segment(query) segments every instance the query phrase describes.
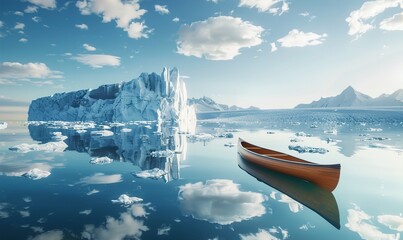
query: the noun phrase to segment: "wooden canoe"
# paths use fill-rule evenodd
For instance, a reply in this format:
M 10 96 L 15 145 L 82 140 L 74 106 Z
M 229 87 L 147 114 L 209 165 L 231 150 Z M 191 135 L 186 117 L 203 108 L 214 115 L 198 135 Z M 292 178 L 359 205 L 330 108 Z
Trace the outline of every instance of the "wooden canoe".
M 299 158 L 280 152 L 260 147 L 252 144 L 240 138 L 238 139 L 238 153 L 246 160 L 262 167 L 276 171 L 299 178 L 306 180 L 319 186 L 331 192 L 335 189 L 338 183 L 340 175 L 340 164 L 331 164 L 327 165 L 319 164 L 303 160 Z
M 247 161 L 238 155 L 238 164 L 240 168 L 258 180 L 286 195 L 317 213 L 336 228 L 340 230 L 340 218 L 338 205 L 334 195 L 330 192 L 312 183 L 299 178 L 284 174 L 268 169 L 263 168 L 257 165 Z

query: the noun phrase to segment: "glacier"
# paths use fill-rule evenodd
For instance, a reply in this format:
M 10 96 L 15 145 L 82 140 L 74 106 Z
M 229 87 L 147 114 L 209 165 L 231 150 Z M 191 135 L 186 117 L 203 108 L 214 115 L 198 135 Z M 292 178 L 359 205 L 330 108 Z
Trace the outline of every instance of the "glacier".
M 178 126 L 179 131 L 194 133 L 196 124 L 196 115 L 194 107 L 187 104 L 187 91 L 185 83 L 180 77 L 179 72 L 177 68 L 169 69 L 164 67 L 161 75 L 154 73 L 143 73 L 136 79 L 118 84 L 103 85 L 95 89 L 88 89 L 65 93 L 57 93 L 51 96 L 39 98 L 31 102 L 28 113 L 28 121 L 68 121 L 73 122 L 77 121 L 88 122 L 92 121 L 97 122 L 118 122 L 141 121 L 158 121 L 158 123 L 171 122 Z

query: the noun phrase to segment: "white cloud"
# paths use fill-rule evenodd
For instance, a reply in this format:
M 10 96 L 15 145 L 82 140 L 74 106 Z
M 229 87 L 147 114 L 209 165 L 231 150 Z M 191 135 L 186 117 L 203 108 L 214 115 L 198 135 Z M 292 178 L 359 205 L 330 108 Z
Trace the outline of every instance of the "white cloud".
M 85 194 L 89 196 L 90 195 L 92 195 L 100 192 L 98 191 L 100 190 L 94 189 Z
M 403 31 L 403 12 L 396 14 L 389 18 L 383 20 L 380 24 L 380 29 L 391 31 Z
M 4 22 L 2 21 L 0 21 L 0 27 L 1 29 L 4 25 Z
M 105 66 L 119 66 L 120 64 L 120 57 L 115 56 L 111 55 L 95 54 L 79 54 L 71 58 L 77 61 L 86 65 L 88 65 L 94 68 L 101 68 Z
M 240 18 L 236 18 L 229 16 L 221 16 L 217 17 L 211 17 L 203 21 L 194 22 L 190 25 L 183 25 L 179 32 L 179 38 L 177 42 L 177 53 L 187 56 L 194 56 L 200 58 L 204 57 L 209 60 L 229 60 L 240 54 L 240 49 L 256 46 L 262 43 L 261 35 L 264 29 L 262 27 L 253 25 L 250 22 L 244 21 Z
M 84 46 L 83 47 L 88 51 L 96 51 L 96 48 L 86 43 L 82 45 Z
M 181 20 L 177 17 L 176 17 L 171 20 L 174 22 L 179 22 Z
M 79 214 L 86 215 L 88 215 L 92 213 L 92 210 L 90 209 L 86 210 L 84 210 L 79 212 Z
M 19 30 L 23 30 L 25 28 L 25 24 L 23 23 L 17 22 L 14 28 L 14 29 Z
M 103 173 L 97 173 L 91 176 L 85 177 L 80 180 L 80 183 L 89 184 L 110 184 L 117 183 L 122 181 L 122 175 L 120 174 L 106 175 Z
M 123 239 L 128 239 L 126 238 L 135 239 L 140 239 L 142 233 L 149 230 L 147 226 L 145 226 L 143 220 L 138 219 L 138 217 L 145 217 L 146 215 L 145 205 L 140 204 L 136 204 L 128 208 L 126 212 L 120 214 L 119 218 L 107 217 L 106 221 L 102 226 L 96 227 L 93 225 L 85 225 L 84 230 L 80 236 L 84 239 L 96 239 L 100 240 Z
M 41 20 L 40 17 L 36 16 L 32 17 L 32 20 L 35 22 L 39 22 Z
M 278 50 L 275 42 L 271 42 L 273 43 L 270 43 L 271 48 L 271 52 L 274 52 Z
M 56 7 L 56 0 L 26 0 L 29 2 L 42 8 L 49 9 L 55 9 Z
M 347 223 L 344 225 L 349 229 L 354 232 L 358 233 L 362 239 L 376 240 L 377 239 L 394 240 L 399 239 L 399 233 L 394 234 L 390 234 L 381 232 L 378 228 L 371 223 L 372 216 L 369 215 L 356 207 L 355 209 L 348 209 Z
M 23 12 L 19 11 L 15 11 L 14 14 L 18 16 L 22 16 L 25 14 Z
M 366 22 L 384 12 L 387 8 L 394 8 L 399 6 L 403 8 L 403 0 L 376 0 L 374 1 L 365 1 L 359 9 L 351 12 L 349 16 L 346 20 L 349 26 L 348 35 L 357 35 L 358 37 L 370 30 L 376 28 L 371 23 Z
M 278 240 L 280 239 L 274 236 L 269 232 L 265 230 L 261 229 L 259 229 L 259 231 L 255 234 L 242 235 L 242 234 L 239 235 L 241 240 Z
M 60 230 L 53 230 L 42 233 L 38 235 L 31 239 L 34 240 L 62 240 L 63 238 L 63 232 Z
M 274 15 L 278 14 L 279 10 L 280 10 L 278 6 L 280 2 L 281 3 L 282 3 L 280 15 L 288 11 L 289 7 L 287 2 L 283 0 L 240 0 L 239 7 L 244 7 L 255 8 L 260 12 L 266 12 L 270 13 Z
M 207 2 L 212 2 L 217 4 L 218 2 L 218 0 L 207 0 Z
M 38 9 L 38 7 L 36 6 L 27 6 L 25 10 L 23 11 L 26 13 L 36 13 Z
M 24 38 L 19 39 L 19 42 L 24 42 L 22 43 L 28 42 L 28 39 Z
M 277 40 L 281 45 L 283 47 L 301 47 L 317 45 L 321 45 L 327 36 L 327 34 L 325 33 L 320 35 L 315 33 L 311 32 L 306 33 L 297 29 L 293 29 L 285 36 Z
M 22 218 L 23 217 L 24 218 L 25 217 L 29 217 L 30 216 L 30 212 L 28 211 L 22 210 L 24 211 L 19 211 L 19 212 Z
M 254 217 L 262 216 L 266 212 L 265 208 L 261 203 L 265 201 L 265 197 L 262 194 L 253 192 L 243 192 L 239 190 L 239 186 L 230 180 L 221 179 L 207 180 L 206 183 L 199 182 L 194 184 L 189 183 L 185 185 L 180 186 L 179 196 L 179 200 L 182 211 L 186 214 L 191 216 L 196 219 L 203 220 L 213 223 L 224 225 L 232 224 L 234 222 L 239 222 L 250 219 Z
M 303 205 L 296 201 L 292 199 L 288 196 L 284 194 L 280 194 L 280 199 L 278 199 L 278 201 L 284 203 L 288 204 L 289 208 L 291 212 L 296 213 L 302 210 L 303 209 Z
M 0 65 L 0 80 L 5 80 L 6 82 L 13 83 L 12 79 L 13 80 L 41 79 L 54 78 L 61 78 L 62 73 L 58 71 L 54 71 L 49 69 L 46 64 L 42 63 L 29 63 L 25 64 L 17 62 L 2 62 Z
M 82 15 L 88 15 L 93 14 L 101 15 L 104 23 L 111 22 L 113 19 L 116 23 L 118 28 L 122 28 L 124 31 L 128 32 L 129 37 L 137 39 L 142 37 L 147 38 L 150 31 L 151 30 L 147 30 L 147 26 L 142 22 L 134 22 L 134 20 L 139 19 L 148 11 L 140 8 L 138 0 L 125 1 L 117 0 L 81 0 L 76 2 L 76 5 L 79 9 Z
M 384 225 L 389 227 L 392 230 L 403 232 L 403 218 L 402 216 L 392 215 L 381 215 L 377 217 L 378 222 Z
M 83 30 L 88 30 L 88 26 L 85 24 L 76 24 L 75 27 L 76 27 Z
M 168 14 L 170 13 L 166 5 L 154 5 L 154 7 L 155 11 L 161 14 L 161 15 Z

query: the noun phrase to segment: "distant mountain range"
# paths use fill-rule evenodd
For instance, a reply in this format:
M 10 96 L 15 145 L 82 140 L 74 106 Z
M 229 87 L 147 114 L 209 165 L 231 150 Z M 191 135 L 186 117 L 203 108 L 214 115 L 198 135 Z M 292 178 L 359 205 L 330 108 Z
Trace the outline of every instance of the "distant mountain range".
M 383 94 L 376 98 L 373 98 L 367 95 L 357 91 L 352 87 L 350 86 L 343 91 L 338 95 L 333 97 L 322 98 L 318 100 L 308 104 L 299 104 L 294 108 L 317 108 L 340 107 L 374 107 L 399 106 L 403 106 L 403 89 L 400 89 L 391 94 Z
M 229 111 L 248 110 L 259 110 L 259 108 L 255 107 L 252 106 L 248 108 L 244 108 L 236 106 L 235 105 L 231 106 L 223 104 L 216 103 L 213 99 L 203 96 L 205 97 L 199 98 L 192 98 L 188 99 L 188 104 L 194 106 L 196 110 L 196 112 L 204 112 L 225 111 Z

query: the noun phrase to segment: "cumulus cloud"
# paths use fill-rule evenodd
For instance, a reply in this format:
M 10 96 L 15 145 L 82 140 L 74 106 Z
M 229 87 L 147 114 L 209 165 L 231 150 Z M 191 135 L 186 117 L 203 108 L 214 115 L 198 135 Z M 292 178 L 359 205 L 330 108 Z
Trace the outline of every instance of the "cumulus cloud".
M 169 235 L 169 231 L 171 230 L 171 227 L 167 225 L 162 225 L 161 227 L 157 229 L 157 235 Z
M 391 31 L 403 31 L 403 12 L 396 14 L 389 18 L 383 20 L 380 24 L 380 29 Z
M 35 22 L 39 22 L 41 20 L 40 17 L 36 16 L 32 17 L 32 20 Z
M 0 83 L 2 82 L 13 83 L 14 80 L 42 79 L 55 78 L 61 78 L 61 72 L 57 71 L 50 70 L 46 64 L 37 62 L 38 63 L 27 63 L 25 64 L 17 62 L 2 62 L 0 65 Z
M 187 56 L 194 56 L 200 58 L 204 57 L 209 60 L 229 60 L 240 54 L 240 49 L 256 46 L 262 43 L 261 35 L 264 29 L 260 26 L 256 26 L 247 21 L 244 21 L 240 18 L 236 18 L 229 16 L 221 16 L 217 17 L 211 17 L 203 21 L 194 22 L 189 25 L 183 25 L 179 32 L 179 38 L 177 41 L 177 53 Z
M 89 184 L 110 184 L 117 183 L 122 181 L 122 175 L 120 174 L 106 175 L 103 173 L 97 173 L 91 176 L 85 177 L 80 180 L 80 183 Z
M 60 230 L 53 230 L 42 233 L 38 235 L 31 239 L 34 240 L 62 240 L 63 238 L 63 232 Z
M 28 39 L 24 38 L 19 39 L 19 42 L 24 42 L 22 43 L 28 42 Z
M 356 208 L 352 209 L 348 209 L 347 223 L 344 225 L 349 229 L 354 232 L 358 233 L 362 239 L 383 239 L 387 240 L 388 239 L 393 240 L 399 238 L 399 233 L 394 234 L 386 233 L 381 232 L 376 226 L 371 223 L 371 220 L 373 217 L 356 207 Z
M 25 24 L 23 23 L 17 22 L 14 28 L 14 29 L 19 30 L 23 30 L 25 28 Z
M 282 2 L 280 15 L 288 11 L 289 7 L 287 2 L 283 0 L 240 0 L 239 7 L 242 7 L 255 8 L 260 12 L 267 12 L 272 14 L 275 15 L 279 13 L 280 9 L 279 5 L 281 4 Z
M 239 235 L 241 240 L 278 240 L 280 239 L 274 236 L 269 232 L 265 230 L 261 229 L 260 228 L 256 234 L 250 233 L 252 234 L 244 234 L 246 235 L 241 234 Z
M 179 22 L 181 20 L 177 17 L 176 17 L 171 20 L 174 22 Z
M 38 9 L 38 7 L 36 6 L 27 6 L 25 10 L 23 11 L 26 13 L 36 13 Z
M 95 54 L 79 54 L 71 58 L 83 64 L 90 66 L 94 68 L 101 68 L 105 66 L 119 66 L 120 64 L 120 57 L 115 56 L 111 55 Z
M 392 230 L 403 232 L 403 218 L 402 216 L 392 215 L 381 215 L 377 217 L 378 222 L 388 227 Z
M 154 7 L 155 11 L 161 14 L 161 15 L 168 14 L 170 13 L 166 5 L 154 5 Z
M 398 7 L 400 5 L 401 8 L 403 8 L 403 2 L 400 0 L 376 0 L 374 1 L 365 1 L 359 9 L 351 12 L 349 16 L 346 20 L 349 26 L 348 35 L 354 35 L 359 36 L 376 27 L 370 21 L 377 16 L 385 11 L 386 9 Z M 389 29 L 384 29 L 387 30 Z
M 77 24 L 74 26 L 82 30 L 88 30 L 88 26 L 85 24 Z
M 120 214 L 119 218 L 107 217 L 106 222 L 98 227 L 96 227 L 93 225 L 85 225 L 84 230 L 81 235 L 82 238 L 87 239 L 109 240 L 112 239 L 125 239 L 129 238 L 140 239 L 142 233 L 149 230 L 147 226 L 144 225 L 144 221 L 137 218 L 141 217 L 145 217 L 146 215 L 145 205 L 140 204 L 136 204 L 128 208 L 126 212 Z
M 286 194 L 279 193 L 279 199 L 277 199 L 279 202 L 283 203 L 288 204 L 289 208 L 291 212 L 296 213 L 302 210 L 303 210 L 303 205 L 289 197 L 290 196 L 284 195 Z M 276 193 L 273 193 L 269 196 L 274 199 L 276 200 L 276 197 L 275 198 Z
M 82 45 L 84 46 L 83 47 L 88 51 L 96 51 L 96 48 L 86 43 Z
M 180 187 L 179 196 L 180 205 L 183 212 L 188 215 L 191 215 L 193 218 L 223 225 L 227 225 L 232 223 L 250 219 L 254 217 L 262 216 L 266 212 L 265 208 L 261 203 L 265 201 L 265 197 L 262 194 L 253 192 L 243 192 L 239 190 L 239 186 L 230 180 L 218 179 L 205 181 L 206 183 L 199 182 L 194 184 L 189 183 Z
M 80 211 L 79 214 L 86 215 L 87 215 L 91 214 L 92 210 L 91 209 L 87 209 L 87 210 Z
M 24 13 L 19 11 L 15 11 L 14 14 L 18 16 L 23 16 L 24 14 Z
M 293 29 L 285 36 L 277 40 L 281 45 L 283 47 L 303 47 L 308 46 L 319 45 L 323 43 L 327 36 L 327 34 L 326 33 L 322 34 L 318 34 L 311 32 L 306 33 L 297 29 Z
M 56 0 L 26 0 L 29 2 L 42 8 L 49 9 L 55 9 L 56 7 Z
M 139 19 L 148 11 L 141 9 L 138 0 L 127 1 L 115 0 L 80 0 L 75 3 L 82 15 L 86 15 L 95 14 L 102 16 L 104 24 L 105 23 L 111 22 L 113 19 L 116 23 L 118 28 L 121 28 L 128 33 L 128 37 L 136 39 L 141 38 L 147 38 L 150 31 L 151 30 L 147 30 L 147 26 L 142 22 L 135 22 L 133 21 Z
M 271 42 L 273 43 L 270 43 L 271 48 L 271 52 L 274 52 L 278 50 L 275 42 Z

